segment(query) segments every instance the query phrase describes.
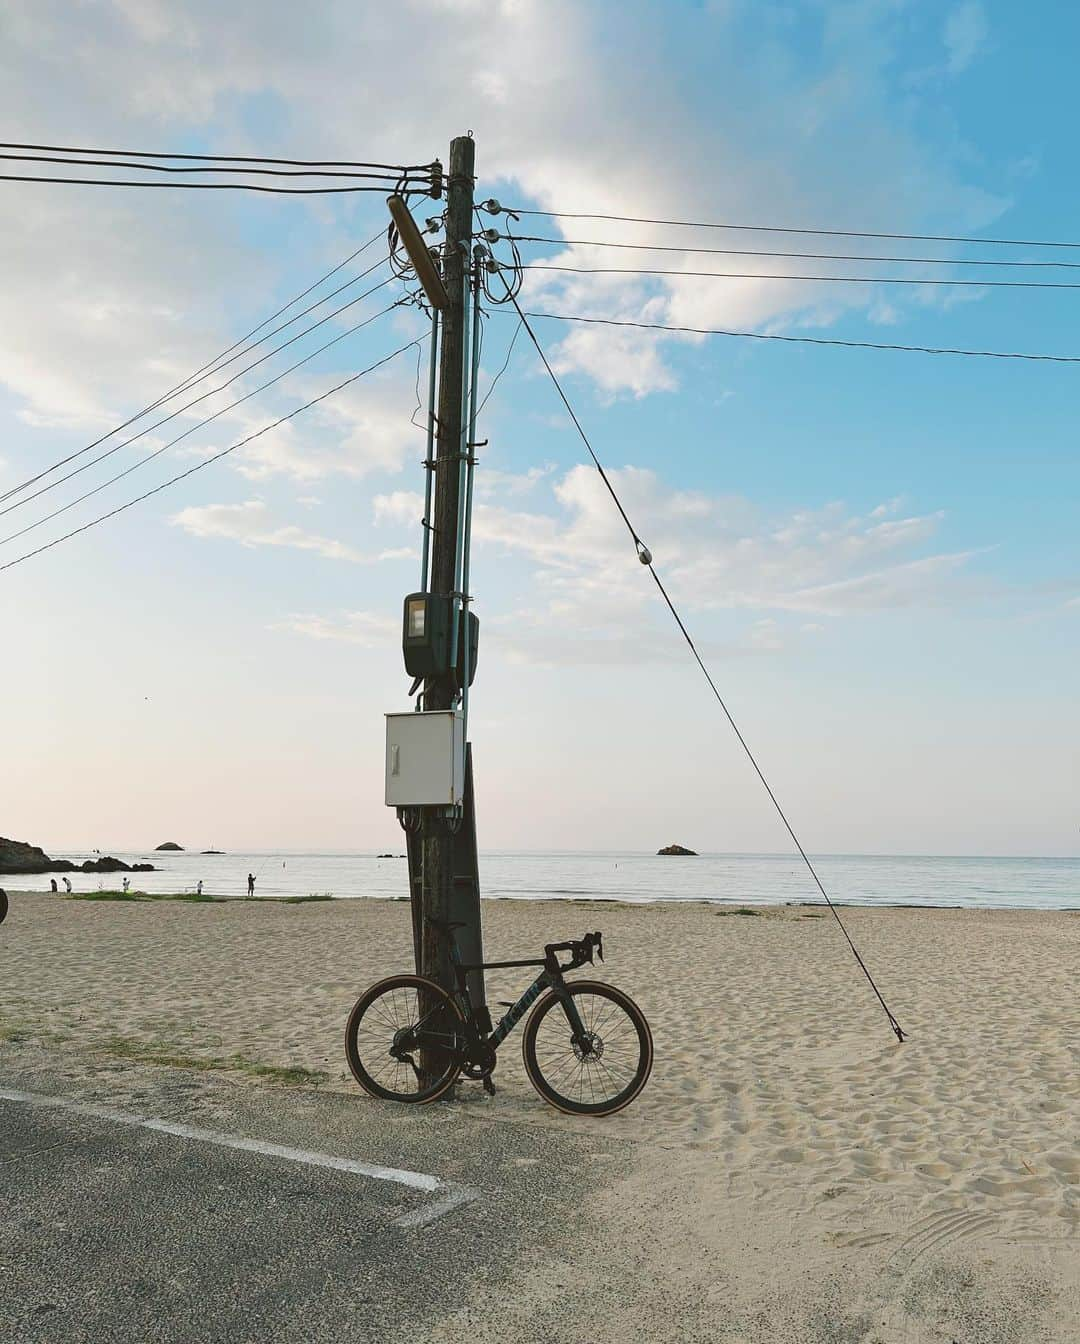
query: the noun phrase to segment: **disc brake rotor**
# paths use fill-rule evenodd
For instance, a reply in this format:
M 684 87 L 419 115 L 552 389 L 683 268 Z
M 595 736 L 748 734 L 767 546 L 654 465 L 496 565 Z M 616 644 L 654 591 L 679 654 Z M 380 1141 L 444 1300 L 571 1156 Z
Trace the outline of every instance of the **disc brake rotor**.
M 579 1061 L 589 1058 L 600 1059 L 604 1051 L 604 1044 L 602 1038 L 592 1032 L 586 1032 L 584 1039 L 588 1046 L 587 1053 L 581 1040 L 572 1038 L 571 1042 L 574 1054 Z

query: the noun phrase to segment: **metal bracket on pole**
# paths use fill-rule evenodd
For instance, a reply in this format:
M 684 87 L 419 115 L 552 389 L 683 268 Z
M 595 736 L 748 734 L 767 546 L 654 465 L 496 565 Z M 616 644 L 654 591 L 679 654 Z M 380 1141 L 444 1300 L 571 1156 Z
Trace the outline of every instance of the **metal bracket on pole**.
M 428 592 L 431 521 L 432 484 L 435 465 L 435 453 L 434 440 L 436 425 L 435 405 L 436 399 L 439 321 L 438 310 L 433 308 L 432 317 L 429 380 L 429 405 L 427 435 L 427 448 L 425 464 L 425 503 L 424 507 L 421 585 L 420 592 Z
M 472 450 L 481 445 L 476 444 L 477 402 L 477 391 L 479 376 L 480 343 L 477 334 L 479 330 L 481 288 L 478 282 L 473 286 L 473 307 L 472 322 L 474 334 L 469 385 L 469 407 L 467 420 L 463 424 L 466 455 L 466 475 L 464 497 L 464 517 L 461 531 L 462 551 L 462 610 L 466 623 L 470 600 L 469 581 L 471 550 L 471 532 L 474 468 L 477 462 Z M 462 701 L 465 740 L 468 741 L 468 726 L 471 641 L 467 629 L 463 654 Z M 483 249 L 478 245 L 473 254 L 478 265 Z
M 457 456 L 458 462 L 457 524 L 453 590 L 455 597 L 462 591 L 462 547 L 464 527 L 467 447 L 470 439 L 468 422 L 469 378 L 463 378 L 461 391 L 460 438 Z M 466 256 L 462 277 L 463 309 L 462 316 L 463 368 L 467 370 L 471 367 L 470 358 L 470 340 L 474 351 L 477 346 L 476 332 L 470 324 L 470 297 L 472 269 Z M 457 664 L 460 618 L 460 613 L 456 600 L 452 613 L 450 663 L 451 668 L 456 668 Z

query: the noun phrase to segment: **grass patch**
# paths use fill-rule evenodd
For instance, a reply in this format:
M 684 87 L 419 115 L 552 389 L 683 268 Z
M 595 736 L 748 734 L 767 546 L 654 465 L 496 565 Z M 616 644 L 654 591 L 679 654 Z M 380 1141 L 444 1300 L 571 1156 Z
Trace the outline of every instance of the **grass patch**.
M 107 1054 L 149 1064 L 200 1071 L 233 1071 L 289 1085 L 316 1085 L 328 1081 L 330 1075 L 323 1071 L 294 1067 L 273 1066 L 250 1060 L 241 1055 L 209 1058 L 182 1053 L 166 1042 L 147 1042 L 126 1037 L 112 1036 L 99 1047 Z
M 306 896 L 286 898 L 281 899 L 281 903 L 292 904 L 299 904 L 329 901 L 333 899 L 332 893 L 328 892 L 321 893 L 311 893 Z
M 720 916 L 737 915 L 752 917 L 761 917 L 763 913 L 759 910 L 747 907 L 733 907 L 735 908 L 718 909 L 715 913 Z
M 76 901 L 177 901 L 189 903 L 225 903 L 223 898 L 218 898 L 208 894 L 188 893 L 171 893 L 154 894 L 142 892 L 104 890 L 84 893 L 71 893 L 64 898 Z

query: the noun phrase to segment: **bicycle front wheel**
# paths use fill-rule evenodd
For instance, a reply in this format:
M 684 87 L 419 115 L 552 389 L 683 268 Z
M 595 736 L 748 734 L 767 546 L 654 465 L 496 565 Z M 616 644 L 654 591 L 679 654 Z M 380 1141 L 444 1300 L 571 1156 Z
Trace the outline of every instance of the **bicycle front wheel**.
M 642 1090 L 651 1072 L 653 1053 L 651 1031 L 645 1017 L 633 1000 L 617 988 L 600 982 L 578 981 L 566 983 L 584 1027 L 585 1039 L 575 1038 L 565 1004 L 554 991 L 540 1001 L 527 1023 L 523 1040 L 524 1062 L 529 1078 L 540 1095 L 560 1110 L 573 1114 L 610 1115 L 628 1105 Z
M 412 1103 L 430 1102 L 447 1092 L 460 1072 L 465 1040 L 463 1015 L 454 1000 L 434 983 L 415 975 L 399 975 L 374 984 L 358 999 L 349 1016 L 346 1028 L 346 1055 L 352 1075 L 365 1090 L 377 1098 Z

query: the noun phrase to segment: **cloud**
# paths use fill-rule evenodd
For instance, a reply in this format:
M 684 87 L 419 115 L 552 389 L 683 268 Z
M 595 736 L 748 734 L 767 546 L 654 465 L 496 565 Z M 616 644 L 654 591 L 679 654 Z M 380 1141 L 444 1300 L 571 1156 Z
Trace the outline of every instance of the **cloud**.
M 372 560 L 344 542 L 307 532 L 293 524 L 274 525 L 269 518 L 265 503 L 257 499 L 238 504 L 214 504 L 187 508 L 170 518 L 171 523 L 184 529 L 189 535 L 199 538 L 222 538 L 236 541 L 247 547 L 285 547 L 314 552 L 327 558 L 368 564 Z
M 1004 202 L 965 183 L 970 166 L 953 137 L 929 142 L 915 92 L 903 85 L 905 27 L 892 0 L 811 10 L 804 24 L 783 27 L 772 6 L 713 4 L 681 15 L 678 39 L 710 55 L 702 63 L 666 61 L 669 7 L 638 4 L 583 6 L 571 0 L 409 0 L 387 11 L 335 0 L 301 11 L 287 0 L 224 7 L 211 1 L 111 0 L 74 8 L 64 0 L 15 0 L 4 13 L 8 64 L 0 106 L 13 139 L 56 139 L 85 124 L 102 143 L 197 143 L 236 152 L 357 157 L 360 126 L 365 156 L 390 162 L 445 154 L 447 127 L 476 128 L 482 190 L 549 209 L 722 221 L 915 230 L 929 215 L 967 229 L 989 223 Z M 131 192 L 6 184 L 5 248 L 0 299 L 0 378 L 22 402 L 28 423 L 83 431 L 113 424 L 236 338 L 239 316 L 272 308 L 286 270 L 280 239 L 289 228 L 289 259 L 308 277 L 350 249 L 361 204 L 267 198 L 243 202 L 215 193 Z M 901 320 L 910 305 L 905 294 L 883 305 L 873 289 L 781 281 L 531 274 L 526 293 L 567 310 L 706 326 L 827 326 L 854 309 L 874 320 Z M 283 473 L 302 480 L 334 472 L 394 471 L 406 443 L 379 408 L 390 392 L 326 413 L 320 444 L 277 433 L 233 463 L 253 477 Z M 586 374 L 606 396 L 672 390 L 678 381 L 669 356 L 686 342 L 677 337 L 598 329 L 569 331 L 552 349 L 558 369 Z M 671 243 L 673 230 L 563 218 L 530 222 L 551 237 Z M 954 7 L 944 27 L 951 67 L 962 69 L 985 41 L 985 20 L 977 3 Z M 576 246 L 526 249 L 574 264 L 619 264 L 620 254 Z M 806 263 L 743 257 L 710 269 L 796 271 Z M 750 247 L 744 234 L 677 232 L 688 243 Z M 500 58 L 467 81 L 480 40 Z M 674 253 L 664 263 L 676 272 L 703 268 L 692 254 Z M 303 230 L 304 217 L 320 227 L 315 241 Z
M 971 599 L 973 584 L 966 574 L 977 552 L 941 549 L 935 542 L 945 523 L 943 512 L 901 515 L 897 499 L 855 513 L 839 503 L 775 515 L 763 512 L 746 499 L 671 488 L 653 471 L 627 467 L 607 472 L 632 521 L 643 527 L 662 579 L 680 609 L 692 615 L 699 645 L 723 655 L 775 653 L 796 640 L 822 632 L 821 623 L 806 618 L 935 606 Z M 654 586 L 639 564 L 632 541 L 597 472 L 582 465 L 533 488 L 544 492 L 533 509 L 516 508 L 515 495 L 476 503 L 473 535 L 476 548 L 519 559 L 529 568 L 513 589 L 518 595 L 514 609 L 487 612 L 486 629 L 509 656 L 531 661 L 638 662 L 679 657 Z M 421 497 L 398 491 L 375 502 L 383 526 L 411 529 L 422 505 Z
M 400 623 L 392 618 L 361 611 L 352 611 L 333 615 L 311 614 L 293 614 L 285 621 L 272 625 L 271 629 L 300 634 L 317 640 L 344 642 L 367 648 L 383 647 L 399 640 L 401 635 Z
M 965 0 L 951 11 L 946 20 L 943 38 L 947 54 L 947 69 L 949 74 L 956 75 L 967 70 L 986 45 L 988 33 L 987 19 L 981 0 Z

